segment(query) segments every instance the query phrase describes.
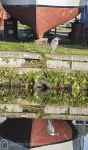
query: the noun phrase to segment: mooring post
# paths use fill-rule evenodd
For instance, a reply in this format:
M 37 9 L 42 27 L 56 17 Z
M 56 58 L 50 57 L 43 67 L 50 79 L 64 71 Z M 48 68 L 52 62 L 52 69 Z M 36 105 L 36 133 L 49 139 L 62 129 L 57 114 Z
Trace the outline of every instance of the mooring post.
M 55 36 L 57 33 L 57 27 L 55 27 Z

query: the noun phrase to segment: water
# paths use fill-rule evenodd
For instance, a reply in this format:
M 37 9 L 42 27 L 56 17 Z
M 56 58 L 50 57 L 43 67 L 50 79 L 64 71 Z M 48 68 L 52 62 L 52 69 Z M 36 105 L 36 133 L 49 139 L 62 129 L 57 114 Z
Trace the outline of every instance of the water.
M 27 88 L 26 90 L 22 88 L 14 88 L 8 89 L 10 88 L 2 89 L 4 88 L 0 89 L 0 105 L 3 104 L 17 104 L 23 107 L 23 112 L 38 113 L 42 114 L 41 113 L 45 115 L 44 110 L 44 109 L 47 105 L 49 106 L 53 105 L 58 106 L 80 107 L 84 107 L 87 108 L 88 104 L 88 95 L 87 91 L 76 91 L 60 90 L 58 91 L 54 90 L 50 91 L 50 90 L 43 91 L 40 89 L 38 89 L 34 92 L 33 90 L 29 91 Z M 1 121 L 0 128 L 0 150 L 27 150 L 29 149 L 28 146 L 25 146 L 28 141 L 26 140 L 29 139 L 29 127 L 30 121 L 27 121 L 30 119 L 25 119 L 26 121 L 26 123 L 21 122 L 22 119 L 17 119 L 20 121 L 12 121 L 12 123 L 8 122 L 8 124 L 2 128 L 2 121 L 3 121 L 0 117 L 0 123 Z M 50 146 L 43 147 L 33 148 L 33 150 L 50 150 L 48 149 L 55 150 L 62 150 L 60 149 L 67 150 L 65 149 L 72 150 L 88 150 L 88 121 L 86 122 L 84 121 L 83 123 L 82 120 L 79 124 L 75 119 L 74 121 L 71 121 L 78 132 L 77 138 L 72 141 L 70 141 L 66 144 L 52 145 L 49 147 Z M 18 124 L 13 130 L 14 131 L 11 130 L 10 125 L 12 126 L 16 126 L 14 125 L 18 123 L 16 122 L 20 122 L 19 125 L 19 130 L 16 128 L 18 128 Z M 20 135 L 17 135 L 16 137 L 14 141 L 15 133 L 15 132 L 18 134 L 21 127 Z M 22 135 L 22 133 L 25 128 L 26 130 L 26 135 L 24 132 Z M 4 112 L 5 110 L 0 109 L 0 112 Z M 9 127 L 9 131 L 7 133 L 8 128 L 6 127 Z M 23 134 L 23 140 L 21 137 Z M 20 138 L 22 139 L 20 142 Z M 37 109 L 36 107 L 37 105 Z
M 80 150 L 87 150 L 88 148 L 88 124 L 86 125 L 84 120 L 83 125 L 78 125 L 76 126 L 78 130 L 79 135 L 78 135 L 80 139 Z
M 87 150 L 88 148 L 88 135 L 87 133 L 84 137 L 84 150 Z
M 18 87 L 20 88 L 10 88 L 12 89 L 8 88 L 5 89 L 1 88 L 0 91 L 0 104 L 28 104 L 28 105 L 32 103 L 42 105 L 40 106 L 50 105 L 54 104 L 52 105 L 65 106 L 71 106 L 75 107 L 73 106 L 84 107 L 82 106 L 87 107 L 88 105 L 88 92 L 86 90 L 82 91 L 77 91 L 61 90 L 55 91 L 57 90 L 46 90 L 44 91 L 40 89 L 37 89 L 35 92 L 31 90 L 22 88 Z
M 29 138 L 30 140 L 29 134 L 30 130 L 28 129 L 30 128 L 29 124 L 31 123 L 29 119 L 16 119 L 10 120 L 10 119 L 6 122 L 8 123 L 5 123 L 6 121 L 0 125 L 0 150 L 26 150 L 30 149 L 27 144 L 29 144 Z M 78 136 L 73 141 L 69 141 L 64 143 L 63 142 L 55 145 L 50 145 L 52 146 L 49 145 L 36 148 L 33 148 L 33 150 L 50 150 L 48 149 L 55 150 L 62 150 L 60 149 L 67 150 L 65 149 L 72 150 L 88 150 L 88 125 L 86 125 L 85 123 L 82 125 L 77 125 L 75 126 L 77 131 L 78 131 Z M 11 126 L 10 125 L 12 126 L 13 123 L 13 127 L 9 127 Z M 13 129 L 15 130 L 12 130 Z

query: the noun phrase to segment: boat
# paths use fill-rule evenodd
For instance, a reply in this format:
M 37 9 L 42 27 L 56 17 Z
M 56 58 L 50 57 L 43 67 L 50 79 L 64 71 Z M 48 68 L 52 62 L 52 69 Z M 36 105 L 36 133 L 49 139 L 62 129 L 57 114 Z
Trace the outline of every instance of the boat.
M 23 24 L 24 24 L 31 27 L 32 30 L 37 34 L 37 38 L 42 38 L 45 32 L 46 32 L 52 28 L 56 27 L 57 26 L 65 23 L 77 16 L 80 12 L 85 6 L 86 2 L 86 0 L 1 0 L 2 3 L 7 12 L 13 17 L 19 21 Z
M 76 150 L 76 148 L 74 146 L 74 142 L 78 137 L 78 133 L 75 127 L 76 126 L 73 126 L 71 122 L 66 121 L 62 120 L 58 120 L 42 119 L 29 119 L 21 118 L 19 119 L 8 119 L 3 122 L 0 126 L 0 135 L 5 138 L 4 139 L 17 143 L 16 145 L 17 147 L 17 144 L 22 146 L 29 149 L 34 150 L 43 150 L 41 149 L 47 150 L 51 149 L 52 150 L 61 150 L 63 147 L 63 150 L 70 148 L 68 149 L 71 150 Z M 8 149 L 14 149 L 10 147 L 12 145 L 8 145 Z M 8 144 L 10 143 L 9 141 Z M 16 149 L 17 150 L 20 148 Z M 12 146 L 14 146 L 13 144 Z
M 30 149 L 39 150 L 40 148 L 40 150 L 44 149 L 46 150 L 50 149 L 54 150 L 55 148 L 55 150 L 61 147 L 66 148 L 65 146 L 67 145 L 71 146 L 73 145 L 69 145 L 73 140 L 77 138 L 77 132 L 73 126 L 66 121 L 60 120 L 38 119 L 33 119 L 32 126 L 30 142 Z

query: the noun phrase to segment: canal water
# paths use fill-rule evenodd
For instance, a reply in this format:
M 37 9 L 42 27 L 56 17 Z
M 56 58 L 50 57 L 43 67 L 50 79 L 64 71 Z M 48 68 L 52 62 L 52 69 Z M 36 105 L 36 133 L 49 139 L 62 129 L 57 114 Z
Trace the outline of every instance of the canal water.
M 0 150 L 26 150 L 30 149 L 37 150 L 50 150 L 48 149 L 55 150 L 62 150 L 60 149 L 67 150 L 65 149 L 72 150 L 88 150 L 88 121 L 77 120 L 73 120 L 67 121 L 65 122 L 70 122 L 71 126 L 76 129 L 72 132 L 73 136 L 75 133 L 76 137 L 72 139 L 67 142 L 66 141 L 58 144 L 53 144 L 45 146 L 44 145 L 37 148 L 36 147 L 30 148 L 29 143 L 30 135 L 32 128 L 32 120 L 34 119 L 28 119 L 22 118 L 18 119 L 10 119 L 4 118 L 6 120 L 2 122 L 2 120 L 3 118 L 0 118 Z M 47 104 L 49 106 L 53 105 L 60 106 L 79 107 L 86 107 L 87 109 L 88 103 L 88 93 L 85 89 L 85 91 L 81 91 L 63 90 L 46 90 L 44 91 L 40 89 L 38 89 L 35 91 L 30 91 L 26 89 L 26 90 L 22 88 L 10 88 L 12 89 L 6 88 L 1 88 L 0 91 L 0 113 L 6 112 L 7 113 L 6 109 L 1 109 L 1 105 L 4 104 L 18 104 L 23 107 L 23 112 L 32 113 L 40 113 L 40 116 L 45 114 L 43 111 Z M 41 126 L 38 126 L 37 130 Z M 45 136 L 44 139 L 46 136 L 45 134 Z M 36 107 L 37 105 L 37 109 Z
M 67 89 L 65 90 L 61 89 L 53 90 L 55 89 L 51 90 L 43 90 L 40 88 L 35 90 L 35 91 L 27 89 L 22 88 L 18 87 L 20 88 L 0 88 L 0 104 L 12 104 L 27 105 L 25 106 L 30 105 L 36 105 L 38 104 L 42 106 L 50 105 L 54 104 L 52 105 L 65 106 L 71 106 L 75 107 L 73 106 L 80 107 L 87 107 L 88 105 L 88 94 L 87 90 L 73 90 Z
M 63 147 L 63 150 L 67 150 L 65 149 L 72 150 L 88 150 L 88 124 L 85 123 L 85 120 L 84 122 L 80 122 L 80 124 L 79 124 L 75 122 L 73 122 L 75 129 L 76 127 L 77 133 L 78 133 L 76 138 L 72 140 L 68 140 L 70 141 L 59 143 L 57 146 L 57 143 L 52 145 L 46 145 L 45 147 L 43 146 L 36 148 L 30 148 L 29 143 L 29 141 L 30 137 L 29 137 L 31 130 L 31 119 L 7 119 L 4 123 L 0 124 L 0 150 L 25 150 L 32 149 L 37 150 L 35 149 L 47 150 L 51 149 L 52 150 L 61 150 Z M 37 136 L 39 136 L 38 134 Z M 40 140 L 41 142 L 41 139 Z

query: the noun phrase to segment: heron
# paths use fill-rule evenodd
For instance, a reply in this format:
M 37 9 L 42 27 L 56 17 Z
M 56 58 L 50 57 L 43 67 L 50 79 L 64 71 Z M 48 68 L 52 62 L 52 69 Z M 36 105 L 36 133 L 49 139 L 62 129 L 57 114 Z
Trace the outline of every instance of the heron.
M 52 122 L 49 118 L 48 120 L 47 131 L 49 135 L 54 136 L 59 134 L 57 133 L 55 133 L 55 129 L 53 125 L 52 126 Z
M 48 123 L 47 130 L 49 135 L 54 136 L 55 135 L 54 131 L 55 133 L 54 128 L 50 120 L 48 118 Z
M 54 53 L 58 45 L 59 39 L 57 36 L 56 38 L 52 39 L 51 44 L 50 42 L 51 53 Z
M 0 117 L 0 124 L 1 124 L 6 121 L 7 118 L 5 117 Z

